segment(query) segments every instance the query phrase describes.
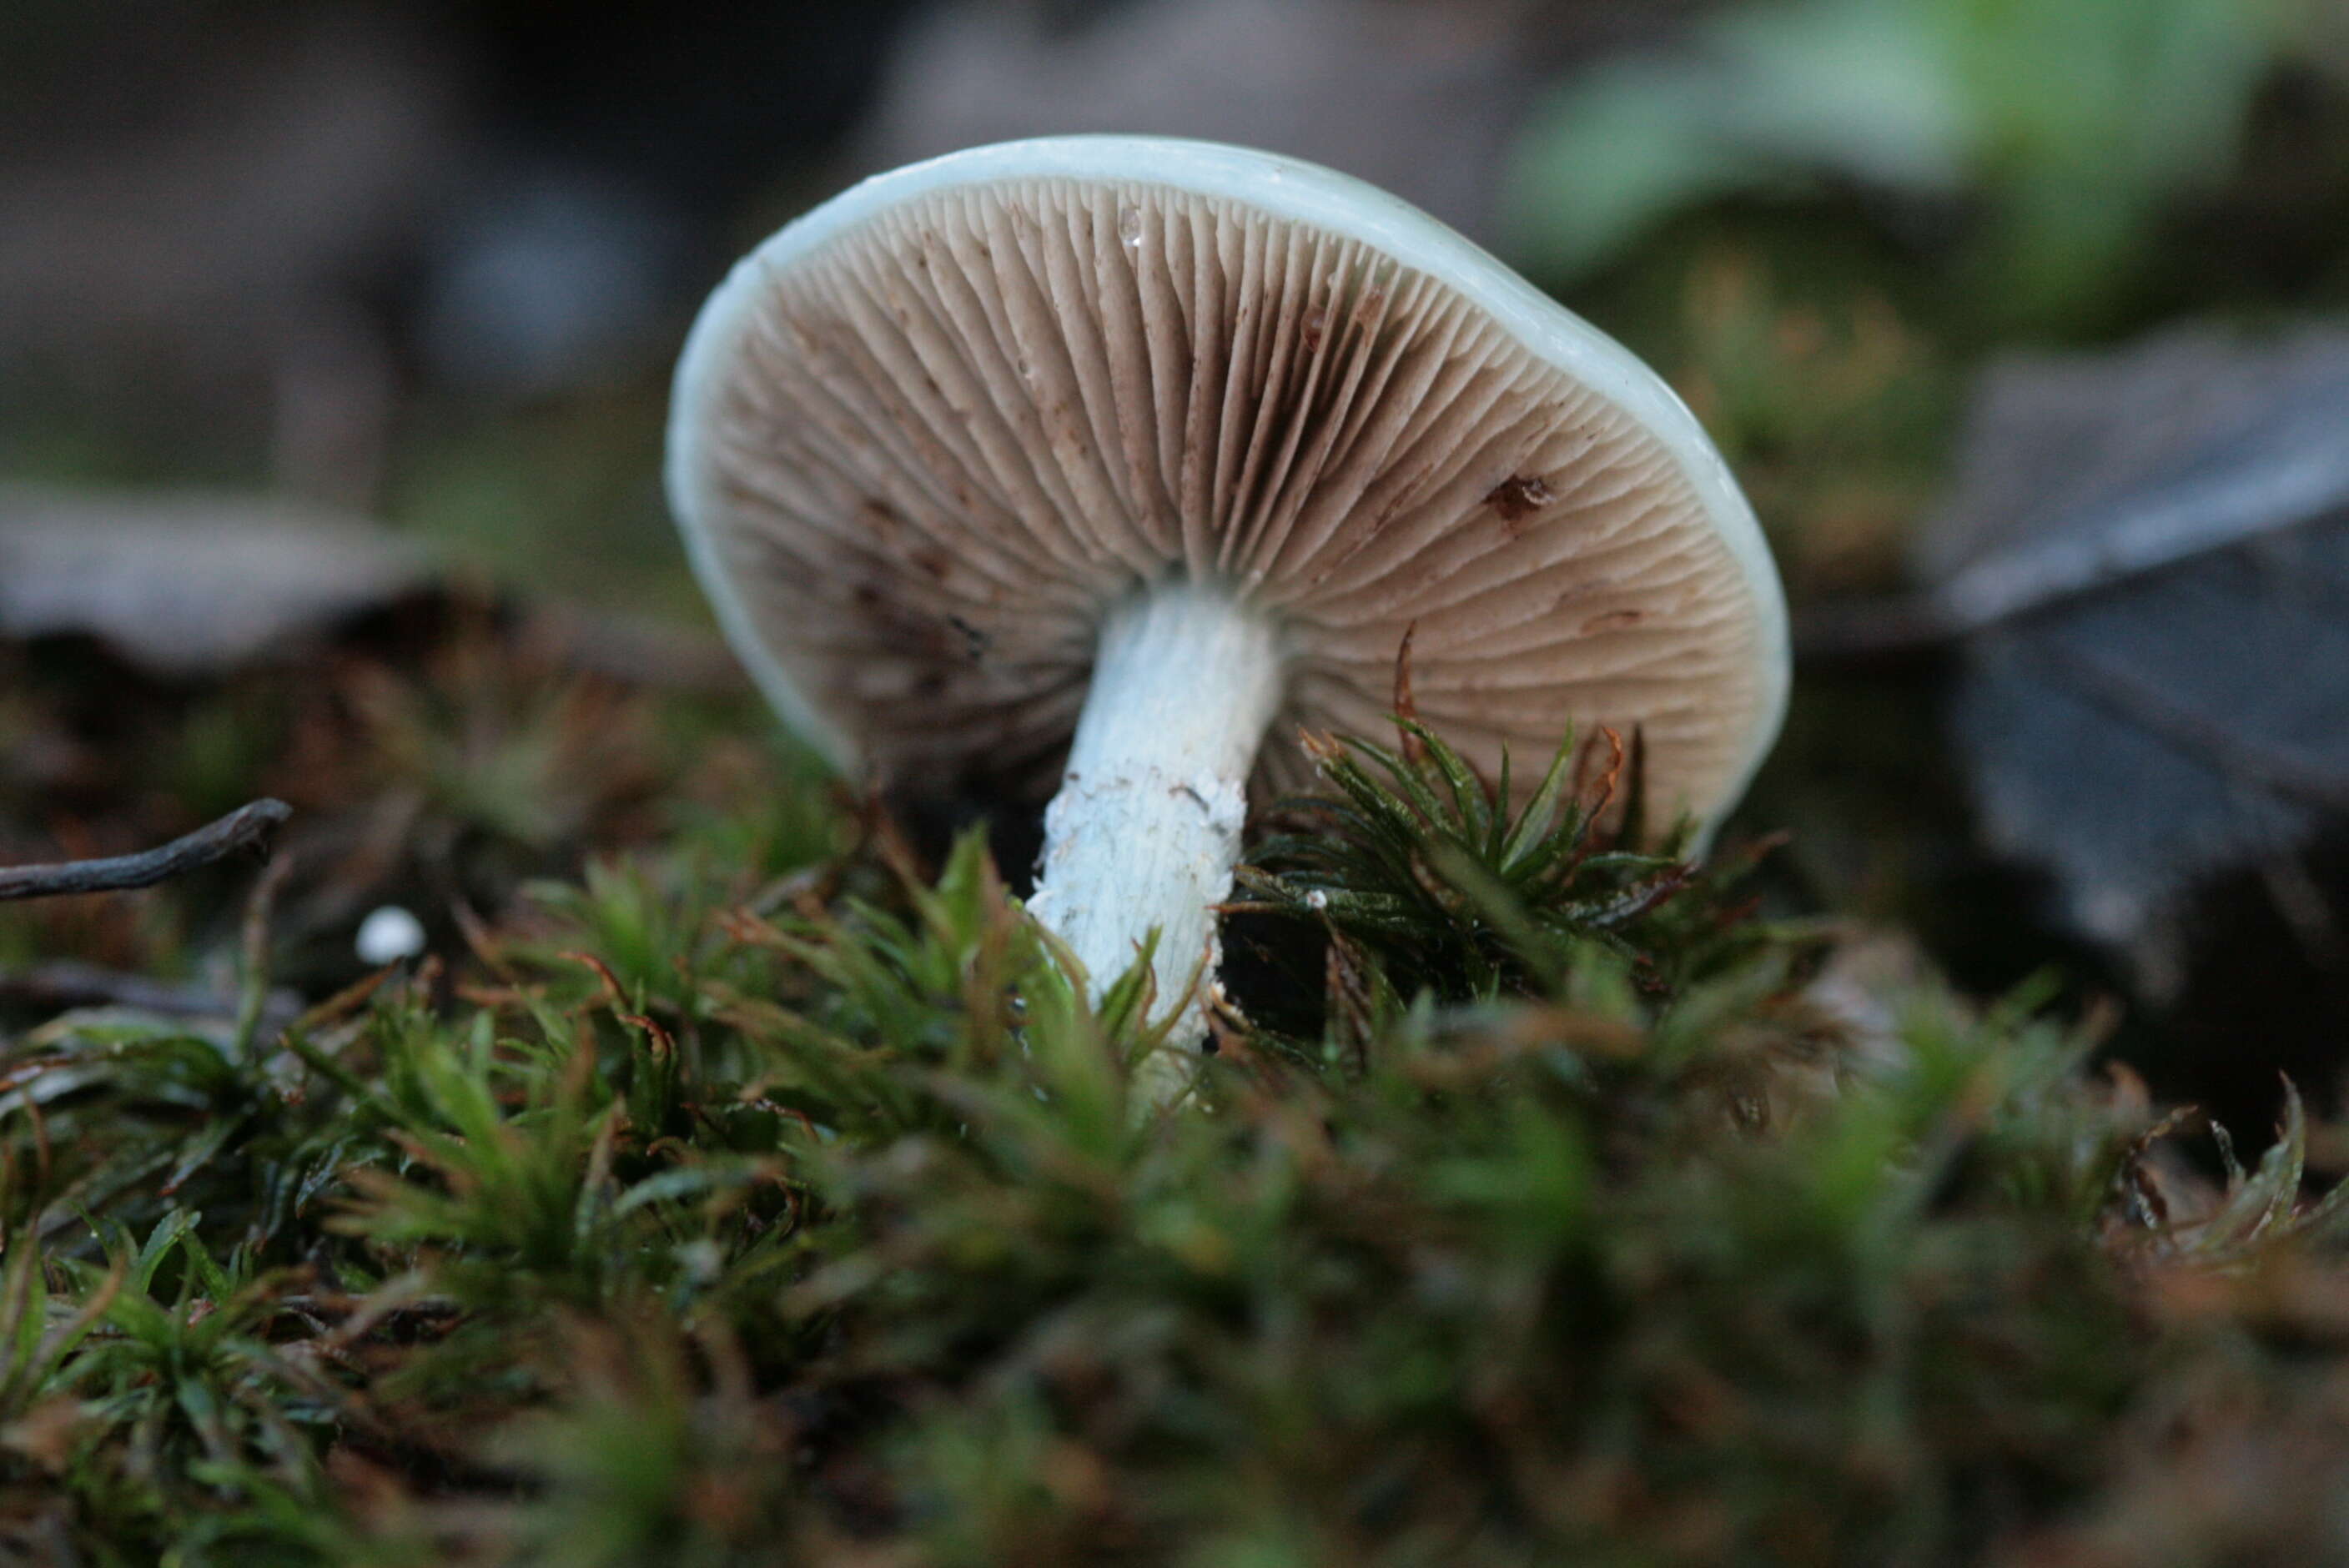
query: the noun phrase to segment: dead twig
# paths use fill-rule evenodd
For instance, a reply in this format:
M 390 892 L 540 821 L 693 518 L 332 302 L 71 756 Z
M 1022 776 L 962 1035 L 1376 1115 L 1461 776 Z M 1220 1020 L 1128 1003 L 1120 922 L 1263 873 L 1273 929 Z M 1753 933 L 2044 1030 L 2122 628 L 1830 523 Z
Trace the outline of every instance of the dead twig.
M 266 799 L 250 803 L 225 817 L 157 849 L 132 854 L 51 864 L 0 868 L 0 901 L 5 901 L 139 889 L 151 886 L 245 851 L 265 861 L 275 831 L 290 818 L 291 809 L 280 800 Z

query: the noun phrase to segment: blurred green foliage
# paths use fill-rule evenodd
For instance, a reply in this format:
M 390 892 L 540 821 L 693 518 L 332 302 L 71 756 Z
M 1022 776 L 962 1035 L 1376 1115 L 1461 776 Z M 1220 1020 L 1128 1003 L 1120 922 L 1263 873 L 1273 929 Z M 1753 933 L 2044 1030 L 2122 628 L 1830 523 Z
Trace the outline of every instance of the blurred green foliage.
M 2058 328 L 2113 309 L 2138 275 L 2158 222 L 2179 196 L 2209 187 L 2234 170 L 2256 93 L 2285 54 L 2312 35 L 2315 6 L 2285 0 L 1754 0 L 1704 21 L 1683 45 L 1602 66 L 1565 84 L 1524 138 L 1508 203 L 1520 253 L 1548 277 L 1568 282 L 1611 261 L 1673 213 L 1728 196 L 1789 198 L 1849 186 L 1899 201 L 1968 211 L 1973 304 L 2004 325 Z
M 451 399 L 427 404 L 396 451 L 383 509 L 388 521 L 439 549 L 449 562 L 533 597 L 574 599 L 698 624 L 708 618 L 704 603 L 679 555 L 658 482 L 667 396 L 666 378 L 647 377 L 521 407 L 483 407 Z

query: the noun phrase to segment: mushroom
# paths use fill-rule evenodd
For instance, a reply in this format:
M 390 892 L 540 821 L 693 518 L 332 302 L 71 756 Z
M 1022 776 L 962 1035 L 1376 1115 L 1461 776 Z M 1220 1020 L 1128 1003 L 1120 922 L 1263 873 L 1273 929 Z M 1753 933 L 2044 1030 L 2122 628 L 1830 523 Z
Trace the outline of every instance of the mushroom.
M 1777 732 L 1789 678 L 1785 603 L 1754 514 L 1690 412 L 1638 359 L 1440 223 L 1370 186 L 1313 165 L 1232 147 L 1155 138 L 1080 136 L 979 147 L 868 180 L 783 228 L 740 263 L 702 309 L 678 366 L 669 431 L 668 490 L 698 573 L 734 646 L 781 716 L 841 767 L 934 780 L 978 764 L 1042 776 L 1067 748 L 1030 911 L 1066 942 L 1098 990 L 1128 968 L 1153 931 L 1157 994 L 1182 1006 L 1169 1046 L 1195 1050 L 1218 951 L 1213 906 L 1229 892 L 1260 745 L 1275 720 L 1364 732 L 1383 720 L 1398 645 L 1413 629 L 1417 709 L 1488 772 L 1508 743 L 1549 747 L 1570 722 L 1642 734 L 1650 798 L 1710 826 L 1734 802 Z M 1153 1100 L 1177 1097 L 1187 1065 L 1171 1054 L 1146 1069 Z M 1298 759 L 1275 756 L 1267 782 L 1300 783 Z

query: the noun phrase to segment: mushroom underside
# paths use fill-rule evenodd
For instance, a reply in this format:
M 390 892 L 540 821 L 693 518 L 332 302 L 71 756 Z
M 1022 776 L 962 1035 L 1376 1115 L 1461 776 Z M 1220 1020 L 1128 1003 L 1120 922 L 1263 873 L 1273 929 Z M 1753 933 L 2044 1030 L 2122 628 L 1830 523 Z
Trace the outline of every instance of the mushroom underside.
M 771 275 L 725 350 L 737 362 L 704 410 L 701 526 L 765 653 L 843 756 L 904 777 L 1047 770 L 1074 728 L 1106 615 L 1154 583 L 1208 583 L 1283 627 L 1289 653 L 1275 725 L 1370 730 L 1386 717 L 1397 645 L 1413 627 L 1418 708 L 1490 772 L 1505 744 L 1545 753 L 1568 725 L 1642 731 L 1653 798 L 1705 817 L 1742 783 L 1764 676 L 1751 584 L 1668 449 L 1637 420 L 1516 339 L 1462 291 L 1361 241 L 1224 199 L 1149 183 L 1039 177 L 933 190 L 889 208 Z M 1298 781 L 1290 747 L 1266 758 L 1280 784 Z

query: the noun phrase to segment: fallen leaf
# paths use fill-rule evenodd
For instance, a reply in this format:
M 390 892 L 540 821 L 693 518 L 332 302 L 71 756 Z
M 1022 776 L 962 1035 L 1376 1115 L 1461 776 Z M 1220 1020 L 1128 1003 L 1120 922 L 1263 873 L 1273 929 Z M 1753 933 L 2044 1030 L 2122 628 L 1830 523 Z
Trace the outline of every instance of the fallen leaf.
M 106 493 L 0 486 L 0 636 L 19 639 L 69 634 L 95 637 L 137 665 L 176 679 L 219 674 L 285 649 L 341 622 L 427 586 L 430 573 L 424 554 L 396 536 L 359 521 L 258 499 L 226 495 Z
M 2197 327 L 2115 355 L 2015 360 L 1991 372 L 1979 399 L 1954 499 L 1924 531 L 1922 619 L 1964 639 L 1953 729 L 1989 840 L 2002 851 L 2047 866 L 2078 926 L 2146 961 L 2181 899 L 2205 877 L 2286 857 L 2349 812 L 2349 332 L 2328 329 L 2259 343 Z

